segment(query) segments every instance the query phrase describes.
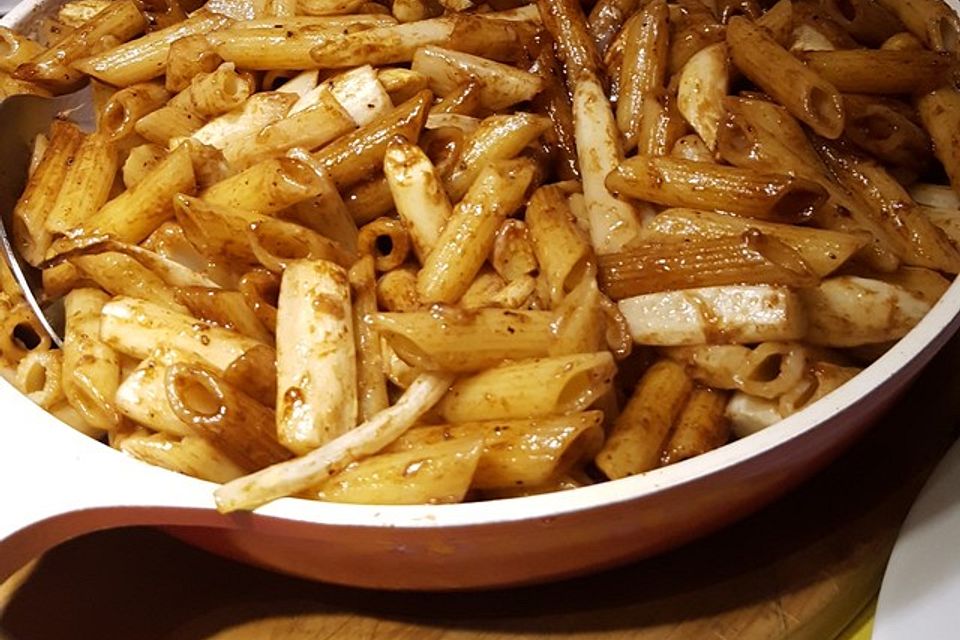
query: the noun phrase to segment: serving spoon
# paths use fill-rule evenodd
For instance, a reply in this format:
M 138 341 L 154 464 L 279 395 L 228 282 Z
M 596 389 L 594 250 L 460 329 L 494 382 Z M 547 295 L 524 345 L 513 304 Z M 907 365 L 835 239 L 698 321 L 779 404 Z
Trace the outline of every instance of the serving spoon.
M 26 185 L 34 140 L 37 135 L 46 132 L 54 119 L 67 117 L 84 131 L 91 132 L 94 128 L 95 117 L 90 84 L 73 93 L 51 98 L 33 95 L 17 95 L 9 97 L 0 102 L 0 219 L 0 251 L 22 291 L 25 301 L 39 321 L 40 326 L 57 347 L 61 346 L 64 327 L 63 307 L 58 301 L 45 300 L 42 290 L 41 271 L 21 258 L 14 249 L 12 238 L 14 208 Z

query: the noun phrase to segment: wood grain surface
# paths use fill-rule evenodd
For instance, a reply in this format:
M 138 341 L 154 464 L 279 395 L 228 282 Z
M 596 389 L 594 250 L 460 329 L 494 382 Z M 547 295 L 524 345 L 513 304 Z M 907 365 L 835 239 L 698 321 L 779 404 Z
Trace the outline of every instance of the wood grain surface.
M 954 339 L 895 408 L 863 441 L 813 480 L 769 508 L 717 534 L 667 554 L 611 571 L 554 584 L 498 591 L 441 594 L 380 592 L 311 583 L 236 564 L 189 547 L 155 530 L 129 529 L 94 534 L 69 542 L 47 554 L 16 581 L 0 587 L 0 631 L 12 640 L 122 639 L 127 640 L 285 640 L 322 639 L 459 640 L 543 638 L 593 640 L 823 640 L 835 637 L 875 594 L 900 523 L 933 465 L 960 433 L 960 342 Z

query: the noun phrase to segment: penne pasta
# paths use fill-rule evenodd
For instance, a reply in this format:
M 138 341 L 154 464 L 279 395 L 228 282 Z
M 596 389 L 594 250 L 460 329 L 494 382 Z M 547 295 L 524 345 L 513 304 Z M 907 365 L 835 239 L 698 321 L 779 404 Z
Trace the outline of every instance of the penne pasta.
M 115 405 L 115 397 L 120 380 L 120 361 L 118 353 L 101 334 L 104 324 L 101 314 L 109 297 L 103 292 L 93 289 L 74 289 L 64 298 L 66 320 L 63 347 L 62 381 L 64 394 L 70 404 L 83 418 L 86 423 L 96 428 L 111 431 L 120 427 L 120 418 Z
M 763 284 L 796 287 L 814 286 L 818 280 L 798 252 L 775 238 L 753 229 L 738 236 L 726 236 L 716 239 L 705 240 L 685 238 L 670 242 L 656 241 L 637 244 L 630 251 L 600 256 L 598 260 L 598 280 L 604 293 L 616 300 L 655 292 L 741 284 Z
M 723 210 L 743 216 L 773 221 L 797 223 L 809 219 L 815 210 L 826 201 L 827 191 L 815 182 L 794 176 L 758 173 L 751 170 L 731 167 L 710 163 L 695 163 L 674 158 L 637 156 L 624 161 L 606 178 L 606 186 L 613 192 L 667 206 Z
M 346 272 L 336 264 L 321 260 L 292 262 L 285 270 L 281 281 L 277 318 L 278 349 L 277 414 L 276 428 L 279 441 L 301 456 L 331 441 L 353 428 L 357 422 L 357 368 L 349 286 Z M 310 336 L 310 342 L 301 343 L 295 336 Z
M 334 502 L 373 504 L 441 504 L 461 502 L 466 497 L 483 452 L 483 440 L 479 435 L 423 445 L 417 449 L 380 453 L 353 463 L 323 483 L 316 492 L 317 499 Z
M 806 66 L 840 91 L 865 94 L 909 94 L 935 89 L 947 80 L 952 60 L 951 54 L 926 51 L 909 51 L 854 49 L 841 51 L 813 51 L 802 54 Z
M 550 326 L 552 314 L 542 311 L 483 309 L 465 312 L 459 309 L 437 309 L 433 311 L 421 311 L 402 313 L 378 313 L 365 319 L 380 333 L 403 360 L 415 367 L 427 370 L 442 370 L 458 372 L 473 372 L 494 366 L 508 359 L 537 358 L 547 356 L 551 344 Z
M 588 238 L 577 226 L 563 193 L 556 185 L 539 188 L 532 196 L 527 206 L 525 219 L 529 230 L 537 262 L 549 289 L 549 297 L 552 305 L 556 305 L 582 281 L 593 265 L 594 257 Z
M 213 482 L 224 483 L 244 475 L 245 470 L 239 466 L 203 438 L 196 436 L 174 437 L 161 433 L 149 435 L 135 435 L 124 439 L 118 447 L 121 451 L 139 460 L 174 471 Z
M 738 16 L 731 19 L 727 26 L 726 39 L 733 62 L 740 71 L 779 102 L 795 117 L 809 126 L 820 135 L 832 139 L 839 137 L 844 128 L 844 115 L 842 99 L 837 88 L 831 82 L 832 78 L 825 78 L 818 74 L 822 69 L 811 70 L 787 52 L 766 32 L 745 18 Z
M 929 161 L 932 145 L 929 135 L 904 112 L 896 102 L 876 99 L 867 96 L 853 95 L 844 95 L 844 104 L 847 114 L 845 134 L 854 144 L 888 164 L 910 167 L 922 167 Z
M 437 242 L 436 248 L 428 256 L 418 277 L 417 290 L 423 302 L 455 303 L 464 294 L 495 244 L 495 234 L 501 223 L 520 206 L 533 177 L 533 170 L 530 163 L 519 160 L 496 162 L 485 167 L 463 199 L 454 209 Z M 469 237 L 470 243 L 462 243 Z
M 602 414 L 596 410 L 564 416 L 554 416 L 529 420 L 511 420 L 481 421 L 431 426 L 417 427 L 409 430 L 388 447 L 387 452 L 417 452 L 443 442 L 480 442 L 482 447 L 471 484 L 473 489 L 503 489 L 520 486 L 538 486 L 566 473 L 580 460 L 591 457 L 599 448 L 603 438 L 601 423 Z
M 586 410 L 600 397 L 610 390 L 616 368 L 610 352 L 603 351 L 520 361 L 487 370 L 470 377 L 459 380 L 439 404 L 437 410 L 442 419 L 455 423 L 483 420 L 504 420 L 568 414 Z M 533 389 L 524 382 L 533 379 L 540 381 Z
M 82 227 L 108 200 L 117 170 L 117 150 L 111 141 L 105 136 L 98 134 L 92 134 L 83 138 L 71 160 L 62 181 L 55 201 L 44 222 L 45 229 L 52 235 L 68 233 Z
M 573 94 L 582 76 L 587 75 L 600 78 L 601 72 L 601 60 L 595 44 L 590 34 L 581 5 L 571 0 L 537 0 L 537 5 L 544 28 L 552 38 L 558 59 L 561 63 L 568 92 Z
M 628 325 L 630 333 L 637 344 L 668 346 L 708 344 L 748 344 L 767 341 L 787 341 L 801 339 L 807 334 L 807 310 L 795 293 L 785 288 L 764 285 L 736 286 L 731 285 L 642 295 L 620 300 L 618 306 Z
M 452 207 L 434 166 L 424 152 L 418 147 L 404 140 L 395 140 L 388 144 L 384 159 L 384 174 L 399 216 L 407 229 L 413 249 L 422 264 L 437 244 L 443 228 L 452 214 Z
M 951 7 L 939 0 L 876 0 L 879 4 L 895 15 L 907 28 L 913 34 L 932 50 L 956 53 L 960 44 L 960 22 Z
M 718 239 L 748 232 L 751 228 L 769 237 L 774 238 L 796 251 L 813 273 L 820 277 L 828 275 L 838 269 L 856 254 L 868 241 L 860 235 L 793 225 L 787 225 L 689 209 L 668 209 L 654 217 L 644 230 L 644 237 L 650 241 L 661 239 L 666 240 L 684 238 L 703 240 L 708 238 Z
M 669 13 L 665 0 L 653 0 L 642 8 L 626 30 L 623 58 L 620 68 L 620 78 L 615 116 L 618 128 L 623 136 L 626 150 L 632 149 L 641 137 L 642 127 L 649 129 L 650 125 L 647 116 L 644 104 L 657 96 L 663 89 L 668 63 L 669 27 L 668 23 Z
M 626 406 L 616 421 L 608 438 L 595 458 L 596 465 L 610 479 L 622 478 L 653 469 L 660 465 L 661 453 L 673 426 L 692 391 L 692 383 L 680 365 L 668 360 L 663 360 L 656 363 L 644 373 Z
M 661 464 L 668 465 L 697 456 L 719 447 L 726 443 L 731 435 L 729 422 L 725 414 L 728 399 L 727 394 L 712 389 L 696 388 L 691 393 L 685 405 L 678 416 L 675 427 L 662 451 Z
M 33 351 L 25 355 L 18 365 L 16 371 L 15 384 L 17 388 L 33 402 L 45 409 L 50 409 L 64 400 L 64 396 L 62 384 L 62 351 Z
M 933 141 L 934 153 L 943 165 L 956 192 L 960 194 L 960 154 L 955 143 L 960 127 L 960 119 L 957 114 L 957 109 L 960 104 L 960 92 L 953 88 L 943 87 L 918 99 L 918 109 L 923 123 Z
M 163 75 L 170 46 L 175 41 L 188 36 L 209 33 L 230 24 L 231 19 L 223 15 L 206 10 L 199 10 L 186 20 L 152 32 L 139 38 L 76 62 L 73 66 L 80 71 L 111 85 L 123 87 L 150 80 Z

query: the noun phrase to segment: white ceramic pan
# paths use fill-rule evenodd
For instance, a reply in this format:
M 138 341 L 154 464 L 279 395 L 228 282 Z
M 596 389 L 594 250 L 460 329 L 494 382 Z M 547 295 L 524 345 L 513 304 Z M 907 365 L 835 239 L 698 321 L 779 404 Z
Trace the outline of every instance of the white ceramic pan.
M 960 307 L 960 284 L 954 284 L 924 320 L 889 352 L 838 391 L 767 430 L 688 461 L 634 477 L 561 493 L 481 503 L 429 506 L 372 506 L 331 504 L 284 498 L 251 513 L 221 516 L 213 509 L 212 484 L 139 463 L 63 425 L 2 381 L 0 387 L 0 580 L 43 550 L 78 534 L 123 525 L 164 525 L 188 541 L 215 552 L 282 572 L 335 583 L 394 589 L 442 589 L 486 587 L 547 580 L 612 566 L 675 546 L 735 520 L 769 502 L 825 465 L 866 430 L 958 328 Z M 56 5 L 56 0 L 18 7 L 2 22 L 17 28 Z

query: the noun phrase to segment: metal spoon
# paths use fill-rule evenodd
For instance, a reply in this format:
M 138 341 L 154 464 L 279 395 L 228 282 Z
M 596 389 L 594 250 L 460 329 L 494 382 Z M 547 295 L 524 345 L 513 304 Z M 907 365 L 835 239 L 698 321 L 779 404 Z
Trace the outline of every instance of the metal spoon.
M 12 246 L 12 213 L 25 187 L 34 138 L 39 134 L 46 132 L 54 118 L 68 118 L 86 131 L 94 130 L 95 116 L 90 85 L 76 92 L 53 98 L 48 98 L 32 95 L 18 95 L 9 97 L 0 102 L 0 222 L 0 252 L 21 288 L 26 302 L 38 318 L 43 329 L 57 346 L 61 346 L 64 324 L 62 305 L 43 298 L 41 272 L 18 256 Z

